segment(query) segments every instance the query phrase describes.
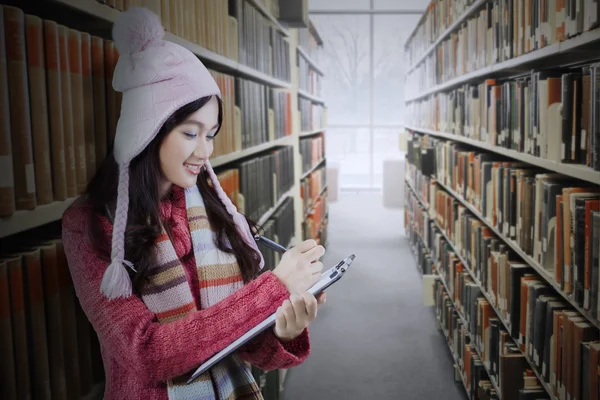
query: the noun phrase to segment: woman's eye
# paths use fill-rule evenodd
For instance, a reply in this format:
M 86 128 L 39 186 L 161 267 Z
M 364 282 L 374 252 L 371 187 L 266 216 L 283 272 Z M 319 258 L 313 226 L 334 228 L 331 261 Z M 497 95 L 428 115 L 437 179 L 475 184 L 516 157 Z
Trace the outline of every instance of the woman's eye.
M 193 133 L 184 132 L 184 136 L 185 135 L 190 138 L 196 138 L 197 135 Z

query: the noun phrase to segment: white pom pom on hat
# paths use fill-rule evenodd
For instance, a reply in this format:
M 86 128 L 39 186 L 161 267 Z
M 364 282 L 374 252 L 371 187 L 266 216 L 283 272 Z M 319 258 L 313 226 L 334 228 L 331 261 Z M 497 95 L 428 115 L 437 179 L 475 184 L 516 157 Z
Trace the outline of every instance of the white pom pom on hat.
M 146 8 L 136 7 L 132 7 L 117 20 L 113 26 L 112 34 L 114 42 L 120 54 L 129 54 L 139 52 L 143 50 L 148 46 L 162 42 L 165 31 L 158 16 Z
M 164 39 L 165 32 L 158 16 L 146 8 L 134 7 L 122 13 L 113 25 L 113 40 L 119 52 L 119 57 L 113 76 L 112 89 L 122 93 L 121 110 L 115 135 L 113 153 L 119 168 L 117 203 L 113 226 L 111 263 L 105 273 L 100 289 L 103 294 L 111 299 L 131 296 L 132 286 L 126 268 L 136 269 L 125 257 L 124 235 L 126 230 L 129 201 L 129 165 L 132 159 L 141 153 L 156 136 L 163 124 L 176 110 L 189 103 L 207 96 L 221 97 L 221 92 L 213 77 L 196 55 L 187 49 Z M 250 246 L 260 253 L 248 226 L 224 193 L 209 163 L 207 164 L 213 185 L 236 223 L 240 232 Z M 265 265 L 261 254 L 260 268 Z

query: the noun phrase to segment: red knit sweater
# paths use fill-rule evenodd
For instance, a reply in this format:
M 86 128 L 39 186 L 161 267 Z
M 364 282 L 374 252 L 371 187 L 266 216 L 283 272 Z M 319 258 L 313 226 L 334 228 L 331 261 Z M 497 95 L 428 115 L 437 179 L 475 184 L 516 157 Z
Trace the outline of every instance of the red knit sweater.
M 154 315 L 137 296 L 109 301 L 98 291 L 107 263 L 100 260 L 93 252 L 85 232 L 89 210 L 85 205 L 74 205 L 63 214 L 63 241 L 76 293 L 83 309 L 97 333 L 101 346 L 106 378 L 105 399 L 167 399 L 166 380 L 176 377 L 195 368 L 276 310 L 289 295 L 285 285 L 269 270 L 226 299 L 209 308 L 191 313 L 185 318 L 166 324 L 159 324 Z M 308 328 L 295 340 L 283 343 L 269 329 L 248 345 L 238 351 L 238 357 L 264 370 L 293 367 L 302 363 L 310 353 Z M 174 199 L 161 203 L 161 211 L 171 227 L 175 249 L 184 266 L 197 306 L 200 302 L 197 278 L 186 214 L 184 199 L 176 195 Z M 103 227 L 108 236 L 111 231 L 110 222 L 103 220 Z

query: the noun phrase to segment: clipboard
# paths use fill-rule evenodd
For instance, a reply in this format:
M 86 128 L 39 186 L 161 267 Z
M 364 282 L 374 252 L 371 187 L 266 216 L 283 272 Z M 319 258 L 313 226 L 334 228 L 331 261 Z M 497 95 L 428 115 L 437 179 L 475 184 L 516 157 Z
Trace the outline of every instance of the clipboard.
M 203 363 L 194 373 L 187 382 L 188 384 L 192 382 L 219 362 L 256 337 L 267 329 L 275 324 L 276 314 L 273 313 L 260 323 L 222 350 Z M 307 290 L 316 296 L 339 280 L 344 274 L 355 258 L 353 254 L 340 261 L 337 265 L 322 273 L 320 280 Z

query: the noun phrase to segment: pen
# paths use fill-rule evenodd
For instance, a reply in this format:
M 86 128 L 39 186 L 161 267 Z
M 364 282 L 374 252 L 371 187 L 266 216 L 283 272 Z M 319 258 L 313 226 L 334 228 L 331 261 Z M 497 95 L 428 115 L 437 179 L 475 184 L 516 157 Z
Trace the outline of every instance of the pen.
M 257 242 L 261 242 L 267 247 L 271 249 L 280 253 L 284 253 L 288 250 L 287 249 L 279 244 L 263 236 L 257 235 L 255 235 L 255 239 Z

